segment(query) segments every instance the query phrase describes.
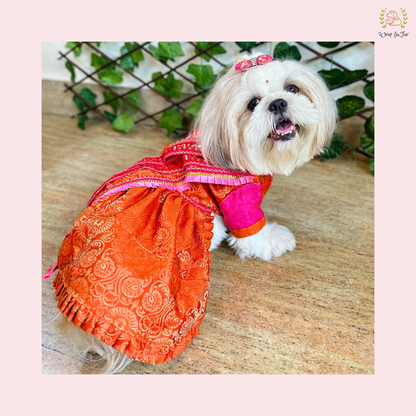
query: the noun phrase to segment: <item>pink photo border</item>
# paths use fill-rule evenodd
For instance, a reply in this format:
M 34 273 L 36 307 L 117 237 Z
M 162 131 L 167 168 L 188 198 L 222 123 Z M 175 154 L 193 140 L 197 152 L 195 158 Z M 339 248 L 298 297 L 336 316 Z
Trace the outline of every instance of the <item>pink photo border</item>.
M 385 4 L 392 9 L 405 8 L 411 18 L 405 30 L 410 35 L 403 38 L 381 38 L 378 17 L 382 4 L 351 0 L 340 8 L 332 2 L 270 2 L 252 3 L 211 1 L 208 8 L 197 2 L 166 3 L 168 13 L 155 15 L 154 4 L 140 4 L 130 1 L 123 2 L 123 10 L 139 11 L 124 14 L 123 19 L 111 17 L 111 30 L 104 23 L 110 9 L 87 2 L 60 3 L 48 1 L 9 4 L 3 8 L 5 18 L 1 29 L 16 35 L 5 42 L 3 56 L 15 53 L 19 59 L 19 44 L 27 47 L 22 65 L 13 65 L 13 80 L 18 80 L 24 87 L 27 110 L 22 110 L 21 99 L 14 82 L 5 82 L 3 95 L 9 97 L 8 108 L 15 110 L 3 113 L 3 164 L 7 177 L 2 206 L 5 229 L 2 234 L 7 256 L 3 257 L 3 302 L 4 312 L 3 345 L 8 353 L 4 361 L 7 386 L 10 390 L 6 404 L 15 414 L 34 413 L 67 415 L 97 413 L 105 415 L 126 413 L 169 414 L 246 414 L 335 415 L 411 414 L 415 364 L 414 297 L 416 286 L 414 267 L 415 204 L 414 157 L 416 150 L 413 127 L 414 111 L 414 71 L 408 51 L 415 48 L 416 27 L 413 23 L 416 13 L 410 2 Z M 40 347 L 41 303 L 41 135 L 40 56 L 41 42 L 75 38 L 79 39 L 122 40 L 250 40 L 310 41 L 315 40 L 375 41 L 377 115 L 376 119 L 377 153 L 375 188 L 376 358 L 374 375 L 362 376 L 278 376 L 239 375 L 219 376 L 42 376 Z

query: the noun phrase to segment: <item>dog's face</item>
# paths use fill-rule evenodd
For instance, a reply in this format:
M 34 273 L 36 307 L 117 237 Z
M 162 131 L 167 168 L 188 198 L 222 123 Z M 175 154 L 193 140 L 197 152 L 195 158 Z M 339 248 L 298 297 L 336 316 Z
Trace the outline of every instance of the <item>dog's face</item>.
M 335 104 L 324 83 L 317 74 L 305 66 L 293 61 L 273 61 L 265 65 L 255 67 L 246 71 L 236 71 L 234 67 L 217 82 L 208 96 L 197 121 L 201 147 L 204 158 L 216 166 L 245 171 L 258 175 L 271 174 L 280 174 L 287 175 L 322 151 L 330 142 L 335 125 L 337 112 Z

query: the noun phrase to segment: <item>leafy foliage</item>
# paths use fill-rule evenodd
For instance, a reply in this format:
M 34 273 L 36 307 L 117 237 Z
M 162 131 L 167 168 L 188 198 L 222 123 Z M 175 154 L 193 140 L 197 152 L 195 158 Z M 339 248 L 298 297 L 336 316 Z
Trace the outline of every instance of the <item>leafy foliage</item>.
M 109 86 L 120 84 L 123 80 L 123 70 L 132 71 L 139 67 L 139 63 L 145 59 L 142 49 L 135 42 L 125 42 L 120 49 L 120 54 L 125 56 L 119 59 L 119 64 L 111 61 L 100 53 L 91 53 L 91 64 L 96 70 L 99 79 Z M 139 91 L 135 89 L 121 99 L 117 98 L 111 91 L 103 91 L 104 100 L 114 112 L 103 111 L 104 115 L 111 121 L 115 130 L 122 132 L 129 132 L 135 123 L 134 117 L 141 105 Z M 199 98 L 192 101 L 184 113 L 197 117 L 202 107 L 205 95 L 201 89 L 208 89 L 227 71 L 226 67 L 216 76 L 211 65 L 197 65 L 192 63 L 187 66 L 187 72 L 193 75 L 197 84 L 194 89 L 199 93 Z M 330 70 L 321 70 L 319 73 L 330 89 L 355 82 L 366 76 L 368 72 L 365 68 L 352 71 L 335 68 Z M 184 83 L 179 79 L 175 79 L 173 72 L 163 76 L 162 72 L 151 74 L 155 89 L 170 99 L 175 97 L 180 99 Z M 156 59 L 166 64 L 168 60 L 175 61 L 176 57 L 185 56 L 180 42 L 159 42 L 157 47 L 151 45 L 147 47 Z M 74 96 L 73 100 L 79 111 L 84 113 L 77 116 L 79 129 L 84 129 L 88 119 L 87 112 L 90 106 L 96 106 L 96 96 L 89 88 L 84 88 L 79 93 L 80 97 Z M 337 105 L 340 118 L 344 119 L 353 116 L 364 107 L 365 102 L 360 96 L 348 95 L 337 99 Z M 166 129 L 168 137 L 177 129 L 182 128 L 184 121 L 183 115 L 178 107 L 171 107 L 163 112 L 158 124 Z M 374 155 L 374 114 L 364 123 L 364 130 L 360 138 L 360 148 L 369 156 Z M 337 158 L 345 148 L 355 149 L 344 142 L 343 136 L 334 133 L 329 147 L 320 156 L 322 160 Z M 301 56 L 298 48 L 285 42 L 279 42 L 273 52 L 274 58 L 300 60 Z M 199 57 L 210 63 L 210 56 L 227 53 L 221 45 L 217 45 Z M 365 97 L 374 102 L 374 80 L 364 85 L 363 92 Z M 82 52 L 82 42 L 68 42 L 65 47 L 73 49 L 74 55 L 79 57 Z M 248 51 L 264 42 L 235 42 L 242 50 Z M 71 83 L 75 83 L 76 75 L 74 65 L 67 61 L 65 65 L 71 76 Z M 216 42 L 194 42 L 199 48 L 204 49 L 213 46 Z M 331 48 L 337 47 L 341 42 L 318 42 L 322 47 Z M 374 157 L 370 157 L 369 162 L 370 171 L 374 174 Z M 383 9 L 380 18 L 384 22 L 384 16 L 387 9 Z M 200 49 L 194 47 L 194 53 L 199 53 Z M 95 44 L 99 47 L 101 42 L 90 42 Z
M 75 72 L 73 64 L 71 62 L 67 61 L 65 64 L 65 66 L 69 71 L 71 74 L 71 82 L 74 83 L 75 83 Z
M 97 96 L 96 94 L 92 92 L 89 88 L 83 88 L 80 92 L 79 94 L 84 100 L 78 97 L 79 96 L 74 95 L 73 100 L 80 112 L 81 111 L 82 111 L 89 108 L 88 104 L 86 104 L 83 100 L 87 101 L 91 106 L 95 106 L 96 104 L 95 100 Z
M 107 112 L 109 111 L 104 111 L 104 113 L 110 121 L 114 121 L 115 120 L 117 116 L 114 114 Z
M 381 13 L 380 14 L 380 18 L 379 16 L 380 22 L 379 22 L 382 26 L 382 28 L 385 28 L 386 26 L 386 24 L 384 24 L 384 16 L 387 9 L 386 7 L 384 10 L 383 8 Z
M 169 98 L 175 97 L 180 98 L 181 91 L 183 87 L 183 82 L 175 79 L 173 74 L 169 73 L 167 76 L 156 80 L 154 88 Z M 152 78 L 153 80 L 160 77 L 162 74 L 161 72 L 157 72 L 152 74 Z
M 65 46 L 67 47 L 65 48 L 71 49 L 75 47 L 75 48 L 73 51 L 73 52 L 76 57 L 80 56 L 81 52 L 82 43 L 81 45 L 80 42 L 67 42 Z
M 120 103 L 119 99 L 117 99 L 111 100 L 116 97 L 115 96 L 113 93 L 106 91 L 103 92 L 104 97 L 104 101 L 107 101 L 112 100 L 108 105 L 112 107 L 114 111 L 114 114 L 117 115 L 118 109 L 120 107 Z
M 85 130 L 85 122 L 89 119 L 86 113 L 84 113 L 77 116 L 78 120 L 78 126 L 81 130 Z
M 403 21 L 401 25 L 402 28 L 405 28 L 407 23 L 407 18 L 408 20 L 407 14 L 405 10 L 405 9 L 400 8 L 401 11 L 403 15 Z
M 325 70 L 321 70 L 317 73 L 323 78 L 327 85 L 329 89 L 337 87 L 341 85 L 348 84 L 359 80 L 365 76 L 368 72 L 366 69 L 350 71 L 348 70 L 342 70 L 335 68 L 337 69 Z
M 203 101 L 201 100 L 194 100 L 190 105 L 185 111 L 186 113 L 191 115 L 195 118 L 197 117 L 202 107 Z
M 344 145 L 343 136 L 342 136 L 338 134 L 334 133 L 332 137 L 331 145 L 320 154 L 321 160 L 325 160 L 335 158 L 339 156 L 343 150 Z
M 175 129 L 180 128 L 182 127 L 183 123 L 183 116 L 179 109 L 175 107 L 170 108 L 164 111 L 162 116 L 159 121 L 159 126 L 166 128 L 167 132 L 167 136 L 169 136 L 173 133 Z
M 158 49 L 152 45 L 149 46 L 149 48 L 156 60 L 161 60 L 162 62 L 166 62 L 169 60 L 175 61 L 174 57 L 184 56 L 180 42 L 158 42 Z
M 370 159 L 369 162 L 369 167 L 370 171 L 374 176 L 375 171 L 374 164 L 375 159 L 374 157 Z
M 372 116 L 366 121 L 364 125 L 365 131 L 373 140 L 375 136 L 374 131 L 374 114 L 372 114 Z
M 135 122 L 134 118 L 129 115 L 125 112 L 122 113 L 122 114 L 115 118 L 112 124 L 114 129 L 117 131 L 122 132 L 128 133 L 131 129 L 134 126 Z
M 365 96 L 369 99 L 374 102 L 374 80 L 364 86 L 363 91 Z
M 135 90 L 126 95 L 124 98 L 129 102 L 140 108 L 141 103 L 138 90 Z M 138 110 L 134 107 L 133 106 L 128 104 L 129 103 L 125 103 L 125 107 L 130 114 L 136 114 Z
M 207 52 L 211 55 L 218 55 L 222 53 L 226 53 L 227 51 L 220 45 L 216 45 L 218 46 L 215 46 Z M 202 50 L 208 48 L 216 43 L 217 42 L 196 42 L 195 44 L 199 46 Z M 204 52 L 201 56 L 201 58 L 208 62 L 212 59 L 206 54 Z M 195 54 L 197 54 L 201 52 L 198 48 L 194 49 Z
M 188 73 L 194 75 L 197 84 L 204 89 L 210 88 L 214 83 L 216 79 L 216 75 L 213 72 L 213 68 L 209 65 L 202 65 L 190 64 L 187 70 Z
M 95 100 L 97 96 L 91 90 L 87 88 L 83 88 L 79 94 L 84 100 L 74 94 L 73 100 L 77 107 L 79 111 L 83 111 L 89 108 L 88 104 L 84 102 L 87 101 L 91 106 L 95 106 L 96 102 Z M 83 130 L 85 130 L 85 122 L 89 119 L 86 112 L 77 116 L 78 120 L 78 127 Z
M 374 155 L 374 139 L 372 139 L 365 133 L 363 133 L 360 137 L 360 144 L 363 150 L 370 154 Z
M 91 57 L 91 64 L 98 72 L 98 76 L 101 81 L 109 86 L 113 86 L 122 82 L 123 80 L 123 72 L 115 70 L 116 65 L 113 63 L 110 64 L 108 59 L 101 55 L 100 56 L 92 52 Z M 100 68 L 105 67 L 102 69 Z
M 336 102 L 338 109 L 339 117 L 342 119 L 348 118 L 352 116 L 357 112 L 363 108 L 365 104 L 365 100 L 357 96 L 350 95 L 339 98 Z
M 143 51 L 140 49 L 136 49 L 138 46 L 130 42 L 126 42 L 122 48 L 120 49 L 120 53 L 123 55 L 130 51 L 135 50 L 131 53 L 120 60 L 120 64 L 123 69 L 130 70 L 134 70 L 134 68 L 139 66 L 139 61 L 144 61 Z
M 301 59 L 301 55 L 298 48 L 295 46 L 291 46 L 287 43 L 285 42 L 281 42 L 276 45 L 276 46 L 273 53 L 273 58 L 283 60 L 293 60 L 300 61 Z
M 236 42 L 236 44 L 240 47 L 242 51 L 249 51 L 257 45 L 257 42 Z
M 333 48 L 339 45 L 340 42 L 317 42 L 318 44 L 319 45 L 326 48 Z
M 360 145 L 364 151 L 370 154 L 374 155 L 374 114 L 365 122 L 364 127 L 364 133 L 361 135 L 360 140 Z

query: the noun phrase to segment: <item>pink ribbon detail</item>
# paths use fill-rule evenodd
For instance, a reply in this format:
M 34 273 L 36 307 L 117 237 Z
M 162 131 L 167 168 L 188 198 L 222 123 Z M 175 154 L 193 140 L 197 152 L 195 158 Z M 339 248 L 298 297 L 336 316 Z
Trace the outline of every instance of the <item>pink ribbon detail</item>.
M 250 68 L 260 65 L 264 65 L 268 63 L 273 60 L 272 56 L 268 55 L 260 55 L 260 56 L 239 62 L 235 67 L 235 70 L 240 71 L 244 71 Z
M 58 267 L 58 263 L 56 262 L 51 268 L 47 270 L 47 271 L 43 277 L 44 280 L 48 279 L 54 272 Z

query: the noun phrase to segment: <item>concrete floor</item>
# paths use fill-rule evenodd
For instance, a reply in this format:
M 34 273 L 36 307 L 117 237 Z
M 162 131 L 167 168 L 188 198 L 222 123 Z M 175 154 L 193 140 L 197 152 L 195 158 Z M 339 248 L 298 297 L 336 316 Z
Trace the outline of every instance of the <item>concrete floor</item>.
M 181 356 L 164 365 L 154 366 L 136 362 L 127 367 L 125 374 L 370 374 L 374 371 L 374 177 L 369 173 L 366 158 L 347 154 L 323 163 L 318 160 L 311 161 L 289 177 L 276 177 L 262 205 L 267 219 L 289 227 L 297 238 L 298 246 L 294 251 L 270 262 L 238 259 L 225 244 L 212 253 L 211 288 L 206 316 L 200 328 L 200 334 Z M 156 155 L 173 140 L 166 137 L 164 130 L 154 127 L 135 127 L 127 136 L 115 132 L 108 123 L 95 119 L 88 122 L 87 131 L 78 130 L 75 120 L 44 107 L 43 127 L 43 271 L 52 266 L 63 238 L 98 186 L 111 176 L 146 156 Z M 92 372 L 89 368 L 77 365 L 70 355 L 68 343 L 58 335 L 54 320 L 58 312 L 51 279 L 43 282 L 43 324 L 42 328 L 43 374 L 83 374 Z

